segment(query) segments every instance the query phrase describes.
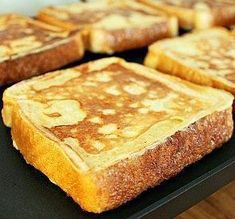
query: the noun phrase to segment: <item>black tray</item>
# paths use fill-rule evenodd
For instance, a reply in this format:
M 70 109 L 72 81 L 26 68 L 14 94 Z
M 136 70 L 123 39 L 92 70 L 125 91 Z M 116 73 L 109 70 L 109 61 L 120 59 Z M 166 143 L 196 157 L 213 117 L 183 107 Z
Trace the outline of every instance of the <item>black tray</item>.
M 12 146 L 10 134 L 10 130 L 3 125 L 2 120 L 0 120 L 0 214 L 0 218 L 5 219 L 12 218 L 33 219 L 31 218 L 43 219 L 104 218 L 110 219 L 111 218 L 140 218 L 144 217 L 149 218 L 169 218 L 178 214 L 206 197 L 231 181 L 235 179 L 235 136 L 221 148 L 216 150 L 198 162 L 190 166 L 175 177 L 165 182 L 158 186 L 143 193 L 135 199 L 122 206 L 117 209 L 98 215 L 87 213 L 81 210 L 79 206 L 72 201 L 61 189 L 53 184 L 42 174 L 31 166 L 26 164 L 21 155 Z M 117 56 L 124 58 L 129 61 L 142 63 L 147 49 L 142 49 L 118 54 Z M 105 56 L 87 53 L 83 60 L 77 64 Z M 1 96 L 4 89 L 5 88 L 1 88 Z M 0 106 L 2 109 L 2 102 L 0 102 Z

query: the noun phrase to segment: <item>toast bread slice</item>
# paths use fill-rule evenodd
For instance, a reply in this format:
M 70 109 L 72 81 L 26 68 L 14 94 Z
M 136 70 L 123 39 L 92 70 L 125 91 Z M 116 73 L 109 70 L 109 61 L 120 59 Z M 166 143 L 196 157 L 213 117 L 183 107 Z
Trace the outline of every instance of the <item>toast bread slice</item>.
M 149 51 L 145 59 L 145 65 L 159 70 L 166 73 L 174 75 L 198 84 L 210 86 L 228 91 L 235 95 L 235 37 L 228 30 L 221 28 L 214 28 L 187 34 L 181 37 L 170 40 L 164 40 L 155 43 L 149 47 Z
M 83 56 L 84 50 L 80 34 L 79 33 L 73 34 L 56 27 L 51 26 L 24 16 L 13 14 L 0 15 L 0 85 L 8 84 L 14 82 L 56 69 L 62 66 L 70 63 L 81 58 Z
M 91 51 L 101 53 L 112 53 L 146 46 L 159 39 L 177 35 L 178 31 L 178 25 L 176 17 L 168 17 L 162 12 L 151 9 L 151 8 L 136 1 L 124 0 L 117 1 L 111 0 L 97 0 L 92 2 L 70 4 L 70 5 L 48 7 L 43 9 L 39 12 L 37 17 L 44 22 L 59 26 L 68 30 L 82 30 L 83 38 L 87 48 Z
M 152 0 L 140 0 L 138 1 L 154 7 L 158 9 L 158 10 L 162 10 L 168 14 L 173 16 L 177 16 L 179 20 L 179 25 L 184 28 L 189 29 L 195 28 L 198 29 L 203 29 L 208 28 L 214 26 L 228 26 L 235 23 L 235 0 L 160 0 L 156 1 Z
M 59 186 L 87 211 L 98 213 L 117 207 L 132 199 L 145 190 L 156 185 L 181 171 L 186 166 L 198 160 L 217 147 L 219 147 L 231 137 L 233 128 L 231 108 L 233 96 L 227 92 L 207 87 L 198 86 L 186 81 L 161 73 L 138 64 L 128 63 L 118 58 L 106 58 L 84 64 L 74 68 L 53 72 L 16 84 L 6 90 L 3 95 L 3 107 L 2 114 L 5 124 L 11 127 L 12 138 L 15 146 L 22 154 L 28 163 L 41 171 L 53 182 Z

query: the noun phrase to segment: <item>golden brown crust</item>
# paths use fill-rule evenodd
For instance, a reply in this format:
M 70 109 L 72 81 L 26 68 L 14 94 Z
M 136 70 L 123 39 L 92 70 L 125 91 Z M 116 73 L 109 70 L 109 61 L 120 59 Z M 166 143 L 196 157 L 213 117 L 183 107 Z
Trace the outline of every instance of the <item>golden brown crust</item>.
M 234 38 L 230 32 L 223 28 L 213 28 L 202 31 L 196 31 L 192 34 L 187 34 L 184 36 L 170 40 L 165 40 L 156 43 L 149 47 L 149 51 L 144 61 L 145 65 L 161 71 L 201 85 L 204 85 L 225 90 L 230 92 L 235 96 L 234 73 L 234 54 L 233 56 L 235 42 Z
M 170 4 L 163 1 L 162 2 L 158 2 L 151 0 L 138 0 L 141 2 L 154 7 L 161 10 L 165 11 L 169 15 L 173 15 L 178 17 L 180 26 L 184 28 L 190 28 L 190 29 L 194 28 L 201 29 L 208 28 L 214 26 L 229 26 L 235 22 L 235 5 L 233 5 L 232 1 L 227 3 L 223 2 L 204 1 L 179 1 L 178 4 Z
M 226 6 L 210 8 L 208 5 L 207 11 L 201 11 L 199 10 L 195 11 L 195 18 L 194 22 L 195 28 L 199 29 L 203 29 L 208 28 L 215 26 L 221 26 L 228 27 L 233 24 L 234 24 L 235 20 L 235 5 L 231 6 Z M 207 20 L 207 22 L 204 21 Z
M 160 24 L 153 25 L 149 27 L 143 28 L 135 28 L 116 30 L 94 30 L 90 32 L 90 35 L 87 35 L 87 38 L 91 38 L 89 47 L 91 51 L 96 52 L 102 52 L 108 53 L 119 52 L 131 49 L 143 47 L 149 45 L 157 40 L 161 39 L 175 35 L 175 34 L 170 32 L 170 28 L 164 23 Z M 97 39 L 100 39 L 100 42 L 97 42 Z M 84 41 L 89 42 L 89 39 Z M 95 46 L 99 44 L 99 47 Z
M 173 6 L 167 5 L 169 6 L 159 4 L 155 4 L 157 3 L 151 0 L 137 0 L 140 2 L 152 6 L 150 7 L 155 7 L 155 8 L 163 11 L 169 15 L 170 16 L 176 16 L 179 20 L 179 26 L 188 29 L 190 29 L 194 27 L 194 14 L 193 10 L 189 8 L 185 8 Z
M 149 50 L 148 54 L 145 58 L 144 64 L 147 66 L 169 74 L 174 75 L 181 78 L 194 83 L 202 85 L 210 86 L 216 88 L 227 90 L 233 94 L 235 94 L 235 89 L 225 83 L 223 83 L 218 79 L 216 77 L 205 75 L 203 72 L 196 69 L 192 69 L 191 67 L 187 66 L 182 63 L 175 60 L 168 56 L 160 49 L 153 52 Z
M 101 212 L 103 207 L 102 206 L 102 198 L 98 192 L 97 193 L 97 188 L 94 183 L 91 179 L 89 172 L 84 174 L 78 170 L 62 149 L 57 142 L 51 140 L 41 133 L 39 132 L 37 128 L 32 125 L 22 113 L 19 109 L 15 108 L 12 114 L 13 121 L 11 133 L 14 141 L 17 147 L 27 162 L 32 165 L 37 169 L 43 172 L 51 181 L 59 186 L 69 195 L 73 198 L 75 202 L 79 203 L 82 208 L 88 211 L 95 212 Z
M 231 137 L 233 129 L 233 122 L 230 109 L 222 112 L 216 112 L 211 115 L 207 116 L 192 124 L 185 130 L 177 132 L 163 143 L 148 151 L 139 157 L 125 160 L 103 171 L 96 174 L 97 182 L 99 183 L 101 191 L 107 195 L 107 203 L 106 210 L 116 207 L 125 202 L 132 199 L 145 190 L 156 185 L 180 172 L 184 167 L 197 161 L 217 147 L 219 147 Z
M 164 143 L 157 145 L 154 149 L 146 151 L 143 155 L 123 160 L 108 168 L 94 172 L 92 170 L 85 173 L 80 172 L 56 142 L 50 140 L 44 135 L 38 132 L 37 128 L 32 125 L 22 113 L 19 108 L 15 107 L 12 116 L 12 135 L 14 140 L 20 151 L 28 162 L 41 171 L 57 184 L 87 211 L 99 213 L 116 207 L 135 197 L 148 188 L 158 185 L 160 182 L 173 176 L 179 172 L 186 166 L 198 160 L 216 148 L 219 147 L 231 137 L 233 129 L 233 123 L 232 119 L 231 108 L 224 111 L 214 113 L 203 118 L 192 124 L 185 130 L 179 131 L 169 138 Z
M 70 37 L 70 39 L 61 44 L 51 48 L 31 54 L 27 54 L 23 56 L 13 59 L 7 60 L 1 63 L 0 64 L 0 85 L 8 84 L 14 82 L 29 78 L 33 76 L 48 72 L 49 71 L 57 69 L 76 60 L 80 59 L 83 55 L 84 51 L 82 41 L 79 34 Z
M 15 85 L 5 91 L 3 96 L 4 108 L 2 112 L 5 124 L 12 127 L 12 138 L 27 161 L 48 176 L 50 180 L 58 185 L 86 210 L 97 213 L 114 208 L 135 197 L 148 188 L 156 185 L 178 172 L 187 165 L 197 160 L 202 156 L 229 139 L 233 128 L 231 111 L 232 95 L 222 91 L 195 85 L 177 78 L 168 76 L 134 63 L 127 63 L 123 60 L 115 57 L 93 61 L 74 68 L 47 74 Z M 153 113 L 153 106 L 157 107 L 157 111 Z M 151 103 L 151 109 L 146 103 L 147 99 L 147 104 Z
M 89 8 L 92 3 L 68 5 L 63 8 L 50 7 L 42 9 L 37 16 L 38 19 L 47 23 L 52 24 L 65 29 L 66 30 L 81 30 L 84 43 L 86 48 L 93 52 L 104 53 L 110 53 L 118 52 L 135 48 L 140 48 L 150 44 L 159 39 L 175 36 L 178 34 L 178 25 L 176 17 L 167 17 L 166 14 L 156 10 L 151 10 L 151 8 L 139 3 L 136 1 L 106 1 L 105 6 L 102 10 L 94 8 L 90 9 Z M 81 12 L 74 13 L 75 9 L 71 14 L 71 7 L 77 7 L 78 12 L 80 7 L 84 10 Z M 59 13 L 65 13 L 61 16 Z M 139 24 L 142 20 L 143 18 L 143 23 Z M 112 17 L 112 16 L 114 16 L 114 22 Z M 114 23 L 112 27 L 112 22 Z

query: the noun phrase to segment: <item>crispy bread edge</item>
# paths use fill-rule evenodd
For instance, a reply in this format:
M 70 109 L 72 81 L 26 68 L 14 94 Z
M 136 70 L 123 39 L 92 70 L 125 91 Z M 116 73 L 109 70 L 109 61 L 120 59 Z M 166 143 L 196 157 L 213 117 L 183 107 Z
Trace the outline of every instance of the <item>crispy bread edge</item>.
M 12 136 L 15 146 L 20 152 L 23 156 L 26 162 L 30 164 L 42 172 L 48 177 L 50 181 L 57 185 L 62 189 L 70 196 L 72 197 L 75 202 L 79 203 L 82 208 L 88 211 L 93 212 L 101 212 L 103 209 L 102 203 L 104 203 L 102 200 L 102 196 L 99 192 L 97 187 L 92 179 L 92 175 L 89 171 L 84 173 L 79 170 L 68 157 L 58 143 L 49 139 L 34 126 L 23 114 L 19 108 L 15 106 L 12 112 L 12 128 L 11 130 Z
M 228 26 L 234 23 L 235 21 L 235 7 L 224 7 L 217 9 L 211 10 L 206 4 L 200 3 L 200 8 L 190 9 L 185 8 L 177 6 L 172 6 L 156 2 L 157 1 L 149 0 L 138 0 L 141 2 L 154 7 L 161 10 L 170 15 L 173 15 L 178 17 L 180 26 L 187 29 L 191 29 L 194 28 L 199 29 L 203 29 L 208 28 L 214 26 Z M 203 7 L 203 10 L 200 9 Z
M 17 105 L 15 105 L 12 112 L 12 137 L 21 153 L 27 162 L 44 173 L 50 180 L 59 186 L 78 203 L 79 203 L 84 210 L 91 212 L 98 213 L 115 208 L 132 199 L 145 190 L 149 188 L 157 185 L 161 182 L 175 175 L 179 172 L 186 166 L 198 160 L 216 148 L 220 146 L 231 137 L 233 129 L 233 122 L 232 118 L 231 107 L 224 111 L 214 113 L 203 118 L 192 124 L 184 130 L 176 133 L 161 144 L 139 156 L 123 160 L 105 169 L 94 171 L 81 172 L 73 163 L 61 148 L 57 142 L 51 140 L 41 132 L 30 122 Z M 198 144 L 195 148 L 195 142 Z
M 195 27 L 198 29 L 203 29 L 208 28 L 214 26 L 227 26 L 227 27 L 231 25 L 235 22 L 235 6 L 222 7 L 214 9 L 210 9 L 205 3 L 204 8 L 205 6 L 205 10 L 196 10 L 195 17 Z
M 152 0 L 138 0 L 138 1 L 154 8 L 158 10 L 161 10 L 171 16 L 175 16 L 178 18 L 179 22 L 179 26 L 180 26 L 186 29 L 192 29 L 195 25 L 195 19 L 194 21 L 195 14 L 193 10 L 192 9 L 188 9 L 181 7 L 165 5 Z
M 176 17 L 172 16 L 168 18 L 168 21 L 166 29 L 168 30 L 162 32 L 163 28 L 159 28 L 158 24 L 150 27 L 142 28 L 133 28 L 121 30 L 117 32 L 111 30 L 95 29 L 87 27 L 88 28 L 81 28 L 82 39 L 86 49 L 96 53 L 103 53 L 112 54 L 115 52 L 119 52 L 131 49 L 140 48 L 149 45 L 155 41 L 167 37 L 173 37 L 178 35 L 178 22 Z M 57 26 L 70 31 L 79 29 L 78 26 L 67 21 L 62 21 L 51 16 L 47 14 L 47 10 L 51 9 L 43 9 L 37 14 L 37 19 L 49 24 Z
M 89 34 L 88 33 L 88 38 L 89 43 L 87 44 L 90 51 L 97 53 L 105 53 L 112 54 L 115 52 L 119 52 L 131 49 L 141 48 L 147 46 L 156 41 L 168 37 L 173 37 L 178 35 L 178 23 L 176 17 L 169 17 L 166 25 L 159 27 L 159 24 L 153 25 L 149 27 L 141 28 L 129 28 L 121 30 L 116 30 L 118 31 L 113 30 L 93 29 L 88 30 Z
M 211 114 L 197 121 L 184 130 L 177 132 L 166 140 L 166 142 L 156 146 L 155 148 L 147 151 L 142 155 L 134 158 L 126 159 L 106 169 L 96 173 L 96 178 L 97 184 L 103 191 L 102 193 L 106 194 L 107 198 L 106 206 L 104 210 L 115 208 L 128 201 L 134 198 L 144 191 L 161 183 L 161 182 L 174 176 L 187 166 L 199 160 L 204 156 L 220 146 L 231 138 L 233 131 L 232 107 L 229 108 L 229 109 Z
M 235 88 L 228 84 L 224 81 L 220 81 L 220 79 L 209 75 L 205 72 L 195 69 L 185 65 L 179 61 L 176 60 L 172 58 L 167 55 L 159 48 L 155 47 L 153 52 L 150 47 L 149 50 L 146 56 L 144 61 L 144 65 L 158 70 L 164 73 L 165 73 L 179 77 L 188 81 L 190 81 L 197 84 L 204 85 L 229 91 L 230 92 L 234 95 L 235 95 Z
M 73 36 L 71 36 L 69 41 L 51 48 L 40 52 L 29 54 L 24 55 L 15 59 L 9 60 L 3 61 L 5 62 L 0 63 L 0 85 L 3 85 L 29 78 L 33 76 L 48 72 L 49 71 L 55 70 L 63 66 L 79 59 L 83 56 L 84 52 L 84 47 L 81 38 L 80 34 L 76 34 Z

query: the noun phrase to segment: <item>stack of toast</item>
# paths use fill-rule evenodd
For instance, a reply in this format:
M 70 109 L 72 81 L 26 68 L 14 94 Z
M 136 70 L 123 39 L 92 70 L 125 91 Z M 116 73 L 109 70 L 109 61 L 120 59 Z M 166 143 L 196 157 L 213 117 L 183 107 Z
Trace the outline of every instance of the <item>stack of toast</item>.
M 38 14 L 37 20 L 14 14 L 0 16 L 0 85 L 4 85 L 57 69 L 82 58 L 85 49 L 93 52 L 109 54 L 150 45 L 143 65 L 131 63 L 116 57 L 104 58 L 62 70 L 58 70 L 17 83 L 4 91 L 2 115 L 5 125 L 11 128 L 13 145 L 23 156 L 27 162 L 42 172 L 54 183 L 60 187 L 86 211 L 98 213 L 115 208 L 137 196 L 142 192 L 177 174 L 184 168 L 221 146 L 231 138 L 233 131 L 232 109 L 235 92 L 235 34 L 222 27 L 215 27 L 204 30 L 197 30 L 179 37 L 168 39 L 161 39 L 176 36 L 178 32 L 178 18 L 180 27 L 202 29 L 214 26 L 228 26 L 235 22 L 235 2 L 228 0 L 157 1 L 143 0 L 101 0 L 62 6 L 53 6 L 42 9 Z

